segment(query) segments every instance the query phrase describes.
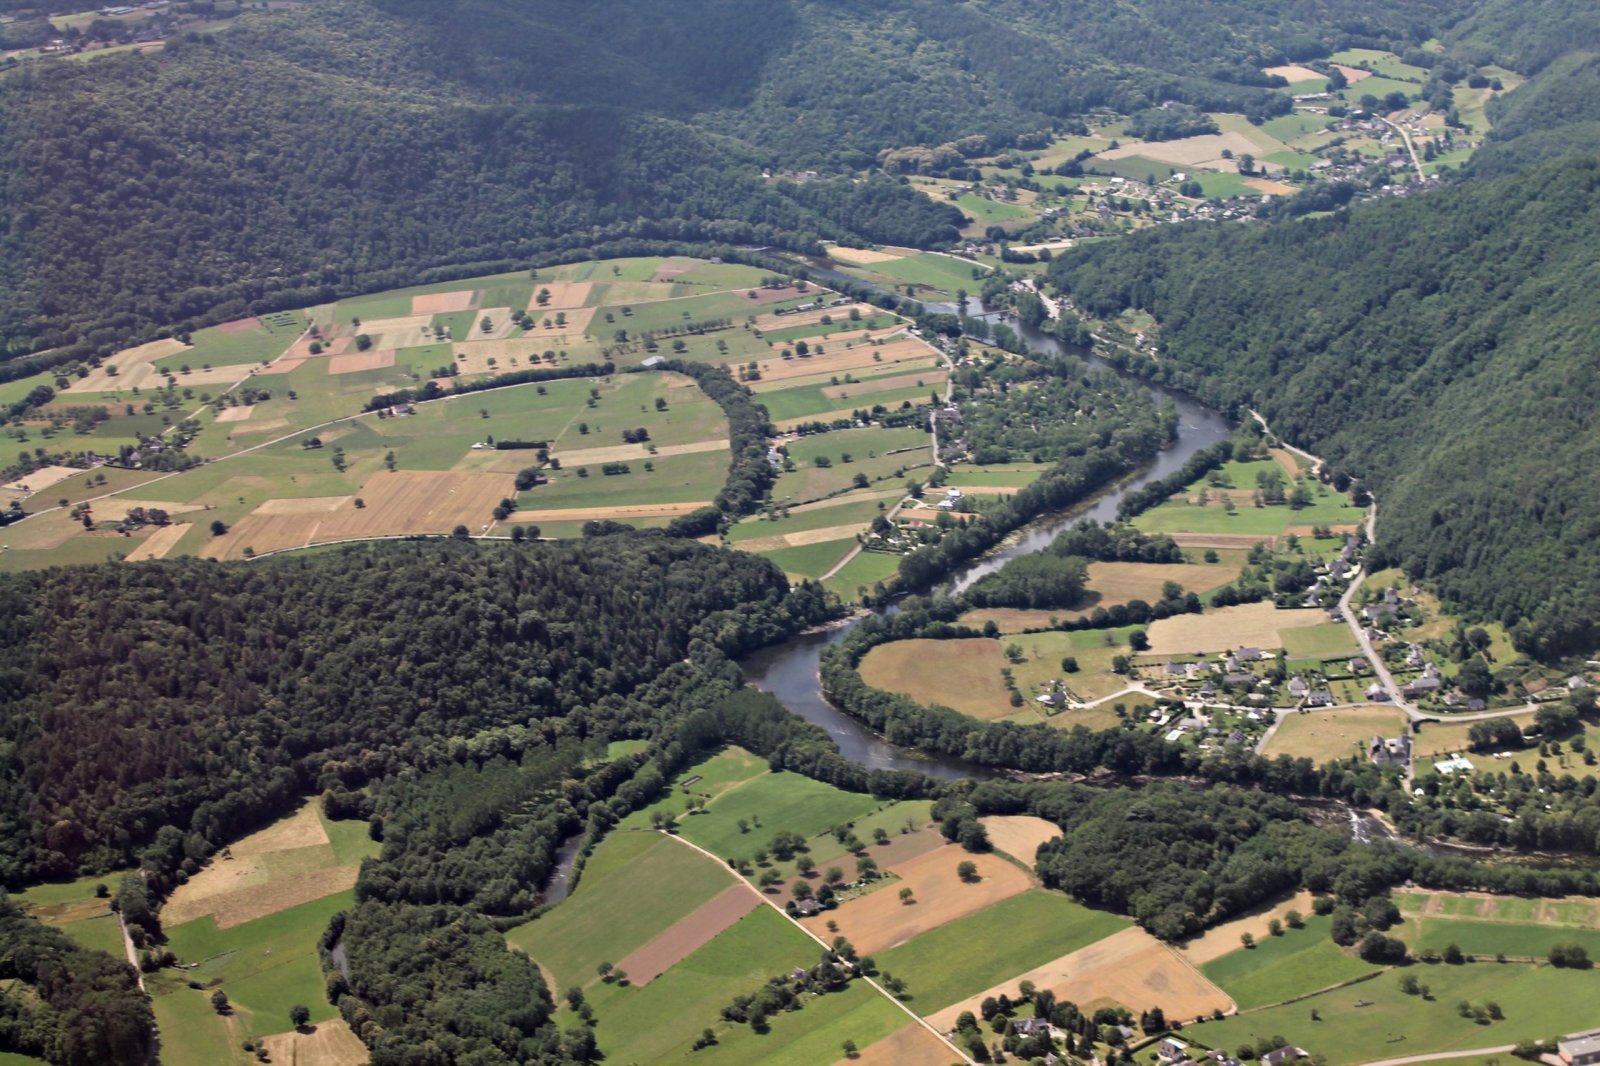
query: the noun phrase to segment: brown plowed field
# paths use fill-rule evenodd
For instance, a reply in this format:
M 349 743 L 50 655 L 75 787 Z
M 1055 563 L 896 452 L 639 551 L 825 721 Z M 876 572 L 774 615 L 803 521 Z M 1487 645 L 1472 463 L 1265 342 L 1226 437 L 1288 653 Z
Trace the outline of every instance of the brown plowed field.
M 927 827 L 912 833 L 892 836 L 888 845 L 869 845 L 865 853 L 877 862 L 880 868 L 892 870 L 899 864 L 903 864 L 943 846 L 946 842 L 938 829 Z M 839 851 L 824 859 L 817 859 L 816 866 L 818 870 L 825 871 L 831 866 L 837 866 L 848 871 L 854 868 L 855 854 Z
M 865 319 L 884 312 L 879 309 L 867 304 L 856 303 L 832 307 L 826 307 L 798 313 L 783 315 L 774 313 L 764 314 L 758 317 L 755 328 L 763 332 L 789 329 L 800 326 L 821 325 L 821 318 L 828 317 L 835 322 L 847 320 L 851 309 L 858 310 Z M 785 299 L 800 295 L 790 288 L 778 290 L 758 290 L 763 293 L 775 291 L 781 294 L 775 299 Z M 829 300 L 837 298 L 825 293 L 824 297 Z
M 259 553 L 317 543 L 373 536 L 420 534 L 449 534 L 458 523 L 476 532 L 487 523 L 500 499 L 514 495 L 513 474 L 450 471 L 381 471 L 370 477 L 357 494 L 366 505 L 313 514 L 273 514 L 287 504 L 271 500 L 238 522 L 229 533 L 208 543 L 206 557 L 239 559 L 247 546 Z
M 1212 1013 L 1213 1009 L 1232 1010 L 1233 1004 L 1229 997 L 1167 946 L 1136 926 L 1122 931 L 930 1015 L 929 1020 L 939 1031 L 951 1031 L 959 1014 L 967 1009 L 977 1013 L 984 998 L 1005 992 L 1013 996 L 1022 980 L 1032 981 L 1038 989 L 1050 989 L 1060 1001 L 1069 1001 L 1091 1011 L 1102 1005 L 1118 1004 L 1136 1012 L 1159 1006 L 1173 1017 L 1190 1018 Z
M 475 295 L 474 290 L 460 290 L 450 292 L 413 295 L 411 311 L 412 315 L 429 315 L 462 311 L 471 309 Z
M 622 959 L 618 966 L 627 973 L 632 984 L 642 986 L 647 984 L 693 952 L 736 923 L 741 917 L 764 905 L 760 896 L 746 884 L 735 884 L 673 924 L 665 931 Z
M 1287 899 L 1261 906 L 1208 930 L 1200 936 L 1179 945 L 1179 949 L 1190 963 L 1199 966 L 1242 948 L 1241 935 L 1248 932 L 1257 939 L 1264 941 L 1271 936 L 1269 924 L 1272 919 L 1283 920 L 1290 910 L 1297 910 L 1303 915 L 1312 915 L 1313 897 L 1309 891 L 1302 891 Z
M 508 519 L 509 523 L 552 521 L 583 521 L 607 519 L 626 522 L 629 518 L 672 517 L 685 514 L 710 505 L 710 501 L 628 506 L 550 509 L 514 512 Z
M 861 1050 L 852 1058 L 844 1058 L 837 1061 L 833 1066 L 943 1066 L 952 1061 L 957 1061 L 953 1052 L 921 1024 L 912 1023 Z
M 235 334 L 262 330 L 263 326 L 257 318 L 251 317 L 220 324 L 216 327 L 219 333 L 226 334 Z
M 1039 846 L 1061 835 L 1061 828 L 1045 819 L 1032 816 L 1014 815 L 1010 816 L 991 816 L 980 819 L 987 831 L 992 845 L 997 849 L 1025 863 L 1034 864 Z
M 899 879 L 863 896 L 848 900 L 835 910 L 805 919 L 804 924 L 819 936 L 827 937 L 827 921 L 836 921 L 840 931 L 863 954 L 875 954 L 1030 889 L 1032 879 L 1016 865 L 993 854 L 972 854 L 954 845 L 947 845 L 891 867 Z M 981 879 L 975 883 L 962 882 L 955 870 L 962 861 L 974 861 Z M 912 888 L 914 903 L 901 903 L 899 889 Z
M 824 354 L 788 360 L 775 356 L 758 364 L 763 381 L 782 381 L 824 373 L 834 373 L 871 367 L 887 367 L 917 360 L 925 362 L 934 353 L 920 341 L 908 339 L 890 341 L 882 345 L 859 344 L 852 348 L 827 346 Z M 773 391 L 769 388 L 760 391 Z
M 585 307 L 593 289 L 593 282 L 549 282 L 536 284 L 526 310 L 535 317 L 554 310 Z M 549 300 L 542 305 L 537 302 L 539 292 L 545 289 L 549 290 Z

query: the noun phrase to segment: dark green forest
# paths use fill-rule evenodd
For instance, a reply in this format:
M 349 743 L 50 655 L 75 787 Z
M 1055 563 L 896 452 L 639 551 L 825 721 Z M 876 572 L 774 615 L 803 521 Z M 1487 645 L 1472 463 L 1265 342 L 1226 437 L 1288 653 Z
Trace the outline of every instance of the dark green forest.
M 1593 429 L 1600 405 L 1591 385 L 1600 369 L 1593 340 L 1593 281 L 1600 273 L 1600 164 L 1591 159 L 1546 164 L 1494 182 L 1476 182 L 1403 202 L 1364 206 L 1331 217 L 1269 226 L 1165 229 L 1065 255 L 1051 265 L 1051 277 L 1092 313 L 1111 315 L 1131 306 L 1150 311 L 1162 324 L 1160 357 L 1144 369 L 1226 408 L 1256 407 L 1283 436 L 1325 456 L 1336 470 L 1362 478 L 1379 500 L 1378 560 L 1396 563 L 1478 617 L 1504 621 L 1521 649 L 1544 656 L 1591 649 L 1600 635 L 1593 606 L 1600 594 L 1600 559 L 1591 548 L 1600 528 L 1600 481 L 1586 475 L 1600 457 Z

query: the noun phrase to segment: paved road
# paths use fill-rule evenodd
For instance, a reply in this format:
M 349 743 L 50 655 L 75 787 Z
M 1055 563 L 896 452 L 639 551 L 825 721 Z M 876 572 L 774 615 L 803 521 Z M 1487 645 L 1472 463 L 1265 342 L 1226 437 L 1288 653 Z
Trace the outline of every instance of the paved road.
M 976 1066 L 975 1062 L 969 1055 L 870 976 L 861 973 L 860 977 L 919 1025 L 930 1033 L 964 1062 Z M 831 951 L 831 945 L 789 914 L 770 896 L 756 888 L 741 876 L 734 874 L 738 883 L 757 895 L 762 902 L 771 907 L 787 921 L 823 948 Z M 725 861 L 709 851 L 678 835 L 664 833 L 670 838 L 704 855 L 722 867 L 726 867 Z
M 1364 1064 L 1360 1066 L 1408 1066 L 1412 1064 L 1444 1059 L 1467 1058 L 1487 1055 L 1508 1054 L 1513 1050 L 1514 1044 L 1460 1051 L 1438 1052 L 1388 1059 Z
M 1425 181 L 1426 177 L 1410 136 L 1407 130 L 1401 125 L 1384 118 L 1384 122 L 1401 135 L 1419 180 Z

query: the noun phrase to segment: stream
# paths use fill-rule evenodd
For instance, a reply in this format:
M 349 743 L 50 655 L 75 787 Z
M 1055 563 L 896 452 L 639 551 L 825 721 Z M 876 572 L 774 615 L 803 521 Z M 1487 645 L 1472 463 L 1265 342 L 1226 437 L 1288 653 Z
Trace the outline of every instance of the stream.
M 873 770 L 914 770 L 945 779 L 996 776 L 992 770 L 945 756 L 924 753 L 891 744 L 829 703 L 820 689 L 819 662 L 824 647 L 837 642 L 864 619 L 864 615 L 825 632 L 803 634 L 749 655 L 741 664 L 750 683 L 776 696 L 788 709 L 827 731 L 837 741 L 842 755 Z M 1232 427 L 1221 415 L 1184 394 L 1146 383 L 1156 400 L 1170 400 L 1181 417 L 1177 441 L 1140 472 L 1109 491 L 1073 508 L 1040 518 L 1011 536 L 998 549 L 956 570 L 936 592 L 945 595 L 959 592 L 1016 557 L 1040 551 L 1062 532 L 1083 519 L 1111 522 L 1125 493 L 1179 470 L 1196 452 L 1232 437 Z M 1109 362 L 1067 349 L 1054 338 L 1013 320 L 1010 324 L 1034 351 L 1052 354 L 1078 354 L 1096 366 L 1116 370 Z M 925 304 L 932 311 L 955 311 L 954 304 Z M 891 606 L 876 609 L 879 614 L 896 610 Z

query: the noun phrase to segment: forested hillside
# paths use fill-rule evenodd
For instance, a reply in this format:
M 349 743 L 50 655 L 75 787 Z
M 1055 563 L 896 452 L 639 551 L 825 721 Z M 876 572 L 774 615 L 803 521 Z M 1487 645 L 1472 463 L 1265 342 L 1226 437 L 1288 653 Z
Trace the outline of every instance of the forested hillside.
M 820 618 L 820 593 L 789 594 L 784 576 L 766 560 L 657 536 L 619 536 L 554 545 L 484 548 L 452 542 L 357 549 L 245 567 L 194 561 L 62 569 L 0 579 L 0 795 L 0 880 L 7 884 L 113 868 L 141 857 L 167 875 L 274 814 L 307 790 L 356 787 L 405 765 L 428 764 L 450 739 L 511 727 L 578 737 L 647 726 L 660 701 L 627 698 L 685 656 L 697 638 L 732 654 Z
M 1337 469 L 1365 478 L 1380 499 L 1378 552 L 1477 615 L 1506 622 L 1520 648 L 1545 655 L 1590 649 L 1600 634 L 1592 607 L 1600 593 L 1600 559 L 1591 548 L 1600 526 L 1600 482 L 1587 474 L 1600 459 L 1600 440 L 1592 433 L 1600 406 L 1592 385 L 1600 369 L 1593 338 L 1593 284 L 1600 271 L 1600 163 L 1592 159 L 1549 164 L 1494 182 L 1470 183 L 1409 201 L 1368 206 L 1328 218 L 1269 226 L 1172 228 L 1075 252 L 1052 263 L 1051 276 L 1085 308 L 1101 315 L 1136 306 L 1162 322 L 1158 375 L 1223 405 L 1254 405 L 1285 437 L 1326 456 Z
M 708 0 L 665 7 L 606 2 L 432 4 L 416 0 L 333 0 L 288 10 L 246 13 L 223 33 L 175 38 L 160 54 L 107 56 L 89 63 L 31 64 L 0 84 L 0 353 L 79 344 L 89 353 L 175 326 L 423 280 L 429 272 L 503 267 L 624 239 L 811 247 L 819 236 L 931 246 L 953 241 L 959 213 L 890 182 L 855 185 L 846 179 L 887 147 L 939 144 L 969 135 L 998 146 L 1101 106 L 1132 111 L 1170 99 L 1264 115 L 1288 110 L 1259 68 L 1357 43 L 1409 48 L 1455 19 L 1467 0 L 1428 0 L 1403 7 L 1367 0 L 1277 5 L 1130 0 L 1091 11 L 1008 0 L 987 4 Z M 812 166 L 840 179 L 800 186 L 763 184 L 761 167 Z

